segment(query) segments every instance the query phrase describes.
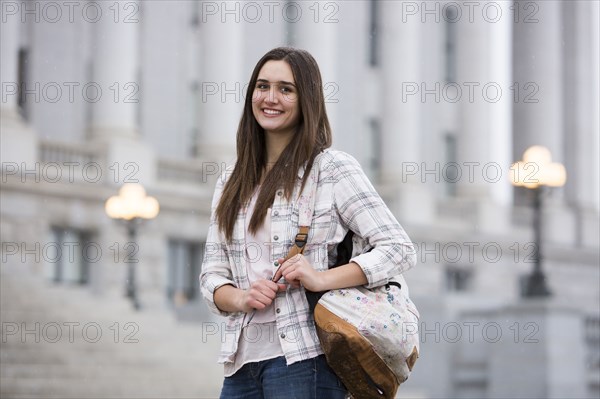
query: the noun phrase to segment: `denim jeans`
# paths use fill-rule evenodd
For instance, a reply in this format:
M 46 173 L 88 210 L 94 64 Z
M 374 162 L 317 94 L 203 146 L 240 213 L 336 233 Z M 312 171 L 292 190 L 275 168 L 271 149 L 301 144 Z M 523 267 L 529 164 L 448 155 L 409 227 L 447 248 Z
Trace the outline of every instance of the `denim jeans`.
M 246 364 L 233 375 L 225 378 L 220 398 L 225 399 L 273 399 L 277 398 L 288 399 L 345 399 L 346 391 L 343 385 L 327 364 L 325 355 L 314 358 L 294 363 L 287 367 L 284 356 L 263 361 Z

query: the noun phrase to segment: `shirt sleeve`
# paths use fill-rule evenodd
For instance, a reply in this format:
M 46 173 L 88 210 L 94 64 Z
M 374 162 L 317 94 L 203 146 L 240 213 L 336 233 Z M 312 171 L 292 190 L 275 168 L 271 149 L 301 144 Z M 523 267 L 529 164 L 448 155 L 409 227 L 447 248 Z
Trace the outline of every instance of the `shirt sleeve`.
M 219 229 L 216 217 L 216 209 L 220 200 L 225 182 L 225 174 L 218 179 L 212 201 L 210 222 L 206 241 L 201 274 L 199 275 L 201 292 L 208 307 L 212 312 L 224 316 L 230 316 L 231 312 L 222 312 L 216 305 L 214 301 L 214 292 L 223 285 L 229 284 L 235 286 L 229 261 L 226 243 L 224 235 Z
M 394 277 L 404 272 L 414 266 L 416 262 L 416 255 L 414 247 L 406 233 L 374 188 L 370 182 L 357 161 L 351 155 L 338 151 L 329 162 L 325 169 L 329 179 L 333 179 L 333 187 L 334 203 L 341 220 L 347 226 L 356 234 L 364 239 L 372 250 L 354 257 L 350 261 L 359 265 L 367 277 L 367 288 L 372 288 L 387 284 Z

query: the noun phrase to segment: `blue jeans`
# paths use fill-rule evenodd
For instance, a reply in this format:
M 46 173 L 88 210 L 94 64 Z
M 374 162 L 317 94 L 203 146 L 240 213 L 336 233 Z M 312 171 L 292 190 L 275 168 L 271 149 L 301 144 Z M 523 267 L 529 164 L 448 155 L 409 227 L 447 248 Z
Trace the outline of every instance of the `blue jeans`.
M 345 399 L 346 391 L 343 385 L 327 364 L 325 356 L 321 355 L 315 358 L 294 363 L 287 367 L 284 356 L 263 361 L 246 364 L 233 375 L 225 378 L 220 398 L 225 399 L 273 399 L 277 398 L 288 399 Z

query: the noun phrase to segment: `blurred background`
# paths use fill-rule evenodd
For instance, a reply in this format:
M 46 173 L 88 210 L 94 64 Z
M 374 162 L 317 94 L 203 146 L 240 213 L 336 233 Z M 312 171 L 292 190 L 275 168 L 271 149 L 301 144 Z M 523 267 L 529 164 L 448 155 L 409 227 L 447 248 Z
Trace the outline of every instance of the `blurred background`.
M 235 135 L 252 69 L 260 57 L 274 46 L 291 45 L 309 50 L 320 65 L 335 147 L 355 156 L 417 247 L 418 265 L 405 274 L 412 297 L 421 312 L 421 357 L 397 396 L 404 398 L 598 398 L 600 394 L 599 126 L 599 1 L 570 1 L 33 1 L 1 1 L 1 298 L 0 395 L 4 398 L 218 398 L 223 372 L 216 360 L 226 321 L 208 313 L 198 286 L 215 178 L 235 160 Z

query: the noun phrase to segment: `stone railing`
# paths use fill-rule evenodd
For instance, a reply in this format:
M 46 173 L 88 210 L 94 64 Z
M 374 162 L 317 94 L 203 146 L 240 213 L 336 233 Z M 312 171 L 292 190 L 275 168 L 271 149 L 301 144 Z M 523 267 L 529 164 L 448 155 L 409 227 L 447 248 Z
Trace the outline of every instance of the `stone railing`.
M 80 182 L 88 182 L 95 183 L 102 182 L 106 173 L 103 169 L 103 158 L 100 152 L 86 143 L 80 142 L 64 142 L 53 140 L 48 140 L 40 139 L 38 145 L 38 158 L 34 165 L 21 165 L 20 176 L 26 176 L 29 181 L 54 183 L 61 182 L 69 183 Z
M 195 159 L 188 160 L 158 159 L 157 177 L 159 181 L 177 183 L 200 184 L 214 183 L 215 179 L 222 173 L 225 168 L 225 164 L 220 164 L 216 162 L 206 162 Z
M 588 390 L 590 394 L 590 397 L 600 397 L 600 317 L 596 315 L 585 317 L 584 326 L 585 341 L 587 350 L 586 359 L 586 366 L 588 377 Z
M 61 164 L 70 163 L 77 164 L 73 166 L 83 167 L 87 164 L 94 162 L 99 162 L 99 157 L 94 149 L 84 143 L 67 143 L 63 142 L 40 140 L 39 149 L 39 159 L 42 164 L 53 163 L 57 163 Z
M 88 143 L 74 142 L 73 143 L 41 139 L 38 146 L 38 161 L 35 166 L 26 165 L 29 171 L 41 176 L 41 180 L 50 181 L 66 181 L 70 182 L 85 181 L 92 182 L 112 180 L 115 173 L 123 172 L 117 163 L 110 165 L 105 165 L 104 153 Z M 213 186 L 217 177 L 222 173 L 226 166 L 216 162 L 202 161 L 198 159 L 157 159 L 156 177 L 158 182 L 170 184 L 200 186 L 207 183 Z

